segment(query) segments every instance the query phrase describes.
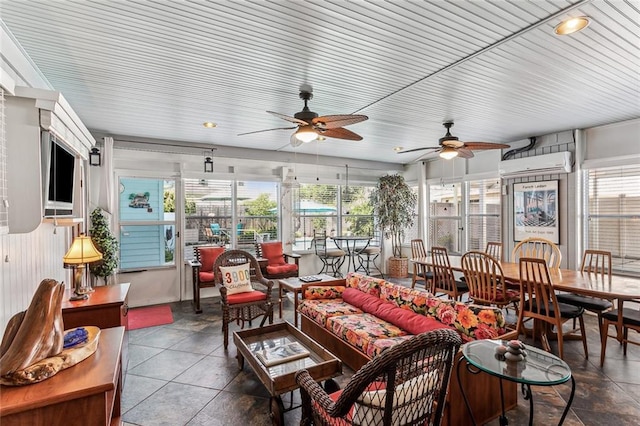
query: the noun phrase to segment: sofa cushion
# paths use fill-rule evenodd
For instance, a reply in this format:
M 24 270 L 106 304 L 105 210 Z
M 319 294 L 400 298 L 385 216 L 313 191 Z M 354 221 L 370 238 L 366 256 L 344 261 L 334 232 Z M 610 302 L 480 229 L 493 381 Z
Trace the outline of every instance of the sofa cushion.
M 350 287 L 345 289 L 342 295 L 344 301 L 360 309 L 365 312 L 372 313 L 378 309 L 379 305 L 387 303 L 378 297 L 361 291 L 355 288 Z
M 370 343 L 382 338 L 388 338 L 406 335 L 407 332 L 392 324 L 373 315 L 366 313 L 336 316 L 328 317 L 326 328 L 334 334 L 366 354 Z
M 437 298 L 430 293 L 426 291 L 418 289 L 413 289 L 399 285 L 386 282 L 380 287 L 380 298 L 384 300 L 395 304 L 400 307 L 406 307 L 419 314 L 427 314 L 429 306 L 428 300 L 431 299 L 442 300 Z
M 342 295 L 345 289 L 345 286 L 309 286 L 304 289 L 303 299 L 317 300 L 320 299 L 342 299 Z
M 351 272 L 346 276 L 345 282 L 347 287 L 356 288 L 365 293 L 370 294 L 374 296 L 380 296 L 380 286 L 386 282 L 382 279 L 368 276 L 352 272 Z
M 333 316 L 342 315 L 359 314 L 363 311 L 345 302 L 341 299 L 316 300 L 304 299 L 299 305 L 298 310 L 301 314 L 305 315 L 323 327 L 327 327 L 327 319 Z
M 495 339 L 506 332 L 504 314 L 500 309 L 484 306 L 454 302 L 455 317 L 453 325 L 459 333 L 464 342 L 483 339 Z
M 367 349 L 366 355 L 371 358 L 381 354 L 385 350 L 396 345 L 401 343 L 406 340 L 414 336 L 414 335 L 408 334 L 406 335 L 388 338 L 381 338 L 374 341 L 370 343 Z

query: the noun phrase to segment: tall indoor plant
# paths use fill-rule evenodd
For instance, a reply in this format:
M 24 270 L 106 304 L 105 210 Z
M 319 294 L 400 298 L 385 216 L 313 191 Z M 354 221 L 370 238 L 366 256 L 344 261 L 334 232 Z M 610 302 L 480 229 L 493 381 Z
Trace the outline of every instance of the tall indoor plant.
M 114 235 L 112 234 L 107 220 L 104 216 L 101 208 L 95 208 L 90 215 L 91 221 L 90 236 L 95 246 L 103 254 L 103 259 L 99 262 L 90 265 L 90 270 L 93 275 L 103 279 L 105 284 L 108 284 L 109 277 L 113 275 L 118 265 L 118 259 L 117 255 L 118 249 L 118 242 Z
M 414 214 L 417 201 L 417 196 L 407 184 L 403 176 L 397 174 L 381 176 L 375 189 L 371 192 L 371 201 L 379 228 L 387 238 L 391 238 L 392 256 L 389 260 L 388 273 L 392 276 L 408 276 L 408 259 L 402 256 L 401 247 L 405 230 L 414 224 Z M 394 267 L 394 262 L 400 265 Z

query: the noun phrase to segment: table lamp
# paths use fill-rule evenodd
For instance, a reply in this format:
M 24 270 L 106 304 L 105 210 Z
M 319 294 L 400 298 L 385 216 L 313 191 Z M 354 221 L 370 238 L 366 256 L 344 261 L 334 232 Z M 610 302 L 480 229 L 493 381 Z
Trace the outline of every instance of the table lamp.
M 95 262 L 102 259 L 102 254 L 97 250 L 90 238 L 82 233 L 77 237 L 75 237 L 70 248 L 63 258 L 65 266 L 70 265 L 75 268 L 74 275 L 74 294 L 70 297 L 70 301 L 88 299 L 87 292 L 82 290 L 82 280 L 86 264 Z

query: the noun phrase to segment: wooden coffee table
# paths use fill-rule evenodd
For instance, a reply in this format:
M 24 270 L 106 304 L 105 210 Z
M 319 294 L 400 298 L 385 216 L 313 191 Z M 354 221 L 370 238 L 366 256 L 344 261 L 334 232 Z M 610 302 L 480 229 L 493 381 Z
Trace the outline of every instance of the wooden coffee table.
M 271 395 L 270 408 L 270 414 L 274 425 L 280 426 L 284 424 L 284 415 L 285 409 L 280 395 L 298 388 L 294 373 L 305 368 L 316 381 L 325 381 L 325 388 L 329 391 L 338 389 L 337 383 L 330 379 L 342 374 L 342 365 L 341 361 L 305 334 L 288 322 L 283 322 L 256 328 L 237 331 L 233 332 L 233 340 L 237 350 L 238 365 L 242 370 L 245 360 L 247 362 Z M 267 367 L 259 360 L 256 354 L 264 349 L 280 345 L 286 342 L 299 342 L 310 354 L 303 358 Z M 291 406 L 286 411 L 299 408 Z
M 282 312 L 283 290 L 286 290 L 292 292 L 294 297 L 294 323 L 295 327 L 298 327 L 298 313 L 297 311 L 299 303 L 299 296 L 302 290 L 302 286 L 306 284 L 313 284 L 313 282 L 302 282 L 299 277 L 283 279 L 278 280 L 279 286 L 279 318 L 282 318 Z M 319 282 L 338 281 L 342 279 L 325 274 L 315 274 L 314 276 L 321 278 L 321 281 L 314 281 Z

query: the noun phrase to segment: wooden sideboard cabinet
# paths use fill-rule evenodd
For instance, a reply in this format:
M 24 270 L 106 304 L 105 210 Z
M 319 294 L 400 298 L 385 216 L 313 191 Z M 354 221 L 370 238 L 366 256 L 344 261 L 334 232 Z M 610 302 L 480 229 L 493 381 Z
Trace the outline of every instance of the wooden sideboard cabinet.
M 68 300 L 73 290 L 67 289 L 65 292 L 62 307 L 63 320 L 65 329 L 69 329 L 82 326 L 96 326 L 101 329 L 119 326 L 128 327 L 128 294 L 130 283 L 125 283 L 121 284 L 96 287 L 94 292 L 89 294 L 89 298 L 85 300 L 73 301 Z
M 85 426 L 122 425 L 120 405 L 121 400 L 122 378 L 121 350 L 125 331 L 124 327 L 101 329 L 98 346 L 95 353 L 74 366 L 61 371 L 52 377 L 41 382 L 29 385 L 14 387 L 0 386 L 0 425 L 5 426 Z

